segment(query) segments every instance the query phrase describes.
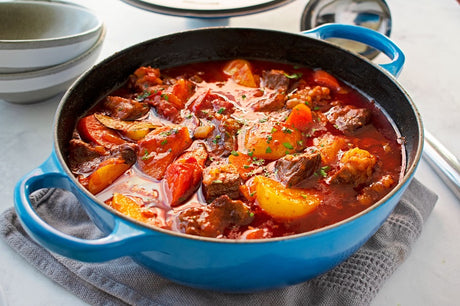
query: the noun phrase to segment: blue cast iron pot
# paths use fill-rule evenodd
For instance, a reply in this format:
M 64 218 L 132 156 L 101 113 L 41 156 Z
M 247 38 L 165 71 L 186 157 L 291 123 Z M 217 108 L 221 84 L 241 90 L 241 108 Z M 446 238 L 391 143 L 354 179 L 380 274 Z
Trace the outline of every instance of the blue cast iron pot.
M 333 268 L 351 255 L 374 234 L 392 211 L 411 180 L 421 155 L 423 136 L 421 119 L 410 97 L 395 80 L 404 63 L 404 56 L 398 47 L 385 36 L 368 29 L 345 25 L 326 25 L 311 31 L 297 34 L 257 29 L 227 28 L 212 28 L 187 31 L 153 39 L 128 48 L 111 56 L 88 71 L 73 84 L 62 99 L 56 114 L 54 132 L 54 149 L 47 161 L 20 180 L 15 190 L 15 207 L 21 223 L 30 236 L 47 249 L 76 260 L 98 262 L 128 256 L 162 276 L 182 284 L 198 288 L 232 292 L 250 292 L 286 286 L 306 281 Z M 263 59 L 323 68 L 374 99 L 391 119 L 406 141 L 405 160 L 406 164 L 404 177 L 394 190 L 368 209 L 342 222 L 310 232 L 281 238 L 245 241 L 222 240 L 191 236 L 149 226 L 135 221 L 110 208 L 91 194 L 74 178 L 67 164 L 67 146 L 78 118 L 94 104 L 124 82 L 138 66 L 147 65 L 163 68 L 194 62 L 232 59 L 235 58 Z M 102 239 L 88 240 L 73 237 L 56 230 L 41 219 L 31 205 L 29 195 L 38 189 L 51 187 L 64 188 L 75 194 L 95 224 L 107 235 Z M 365 43 L 385 53 L 392 61 L 386 65 L 378 65 L 322 40 L 330 37 L 347 38 Z

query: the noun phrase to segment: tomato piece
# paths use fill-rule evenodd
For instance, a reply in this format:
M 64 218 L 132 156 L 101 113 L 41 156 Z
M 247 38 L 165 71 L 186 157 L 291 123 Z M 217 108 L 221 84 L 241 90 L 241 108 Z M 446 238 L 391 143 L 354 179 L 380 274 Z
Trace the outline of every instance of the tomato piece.
M 301 103 L 299 104 L 298 104 L 293 108 L 286 121 L 287 124 L 301 131 L 302 131 L 306 130 L 309 125 L 313 120 L 312 119 L 312 113 L 310 108 L 306 105 L 302 103 Z
M 103 190 L 111 184 L 126 171 L 132 166 L 127 164 L 121 160 L 117 159 L 112 159 L 104 162 L 87 178 L 88 186 L 88 190 L 93 194 L 97 194 Z
M 183 109 L 185 105 L 188 100 L 193 94 L 193 83 L 188 80 L 183 79 L 179 79 L 170 89 L 165 92 L 165 94 L 169 97 L 168 101 L 172 103 L 179 109 Z M 170 94 L 167 93 L 170 92 Z
M 191 103 L 190 103 L 188 107 L 197 117 L 202 118 L 208 118 L 213 115 L 209 112 L 212 111 L 217 112 L 220 114 L 227 115 L 233 112 L 234 105 L 230 102 L 224 99 L 222 96 L 212 92 L 210 89 L 198 95 Z
M 202 179 L 203 169 L 208 156 L 206 149 L 201 145 L 196 149 L 183 154 L 167 168 L 164 179 L 167 202 L 171 207 L 175 207 L 183 203 L 192 195 L 193 195 L 200 185 Z
M 196 159 L 197 164 L 202 168 L 205 168 L 205 164 L 207 160 L 208 156 L 208 153 L 205 148 L 204 145 L 199 144 L 195 149 L 188 151 L 183 154 L 178 158 L 177 162 L 185 162 L 187 159 L 192 158 Z
M 253 87 L 253 88 L 257 87 L 257 86 L 252 70 L 251 64 L 246 60 L 241 59 L 237 59 L 229 62 L 224 66 L 223 71 L 226 75 L 230 76 L 237 84 L 248 87 Z
M 202 168 L 197 163 L 196 159 L 190 158 L 186 161 L 171 164 L 167 169 L 165 175 L 165 187 L 167 202 L 171 207 L 175 207 L 186 201 L 199 187 L 202 177 Z
M 319 195 L 313 191 L 286 187 L 280 183 L 272 179 L 262 176 L 257 176 L 253 179 L 256 186 L 256 200 L 259 206 L 268 214 L 274 218 L 279 219 L 292 219 L 304 216 L 316 209 L 321 202 Z
M 272 235 L 270 231 L 266 228 L 252 228 L 247 230 L 241 235 L 240 239 L 244 240 L 259 239 L 270 238 Z
M 187 148 L 189 147 L 192 141 L 187 127 L 181 126 L 164 126 L 152 131 L 141 140 L 138 143 L 139 148 L 138 155 L 138 165 L 141 170 L 148 175 L 158 180 L 162 179 L 167 168 L 174 160 L 178 156 Z
M 240 191 L 244 198 L 250 202 L 254 202 L 256 199 L 256 195 L 255 197 L 256 191 L 256 184 L 254 183 L 254 179 L 255 177 L 251 178 L 245 183 L 246 184 L 240 186 Z
M 327 72 L 323 70 L 315 70 L 313 74 L 314 81 L 319 84 L 327 87 L 334 90 L 339 91 L 341 87 L 337 79 L 333 76 Z
M 78 130 L 83 139 L 97 144 L 109 149 L 122 144 L 127 142 L 121 138 L 117 132 L 113 130 L 108 128 L 98 121 L 95 115 L 89 115 L 79 120 L 77 127 Z

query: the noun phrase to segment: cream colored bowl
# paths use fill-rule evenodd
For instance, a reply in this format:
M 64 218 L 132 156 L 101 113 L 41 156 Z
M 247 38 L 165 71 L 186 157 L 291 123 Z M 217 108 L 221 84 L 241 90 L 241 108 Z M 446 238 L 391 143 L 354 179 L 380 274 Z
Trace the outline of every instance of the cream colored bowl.
M 25 1 L 12 1 L 10 2 L 0 2 L 0 73 L 13 73 L 36 70 L 60 64 L 78 56 L 93 46 L 99 37 L 104 22 L 89 10 L 81 6 L 63 2 Z
M 61 92 L 65 91 L 83 72 L 93 66 L 99 56 L 106 32 L 105 26 L 103 25 L 99 36 L 94 44 L 87 50 L 75 58 L 61 64 L 47 68 L 28 72 L 0 74 L 0 100 L 4 100 L 13 103 L 31 103 L 40 101 L 56 95 Z

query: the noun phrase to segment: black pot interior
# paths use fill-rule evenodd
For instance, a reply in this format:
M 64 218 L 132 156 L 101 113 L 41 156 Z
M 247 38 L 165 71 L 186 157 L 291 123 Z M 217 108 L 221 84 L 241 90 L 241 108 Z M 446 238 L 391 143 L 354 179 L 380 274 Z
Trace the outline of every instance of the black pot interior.
M 308 66 L 314 68 L 321 68 L 344 80 L 376 101 L 393 120 L 402 136 L 406 138 L 406 150 L 407 158 L 406 171 L 417 163 L 420 156 L 421 144 L 421 123 L 417 112 L 405 91 L 386 73 L 364 59 L 325 42 L 298 34 L 256 29 L 220 28 L 211 28 L 178 33 L 146 41 L 117 53 L 105 60 L 89 71 L 72 86 L 63 98 L 57 112 L 55 136 L 58 156 L 66 160 L 68 142 L 71 138 L 77 119 L 94 104 L 114 89 L 122 85 L 137 67 L 144 65 L 163 68 L 194 62 L 240 58 L 269 60 Z

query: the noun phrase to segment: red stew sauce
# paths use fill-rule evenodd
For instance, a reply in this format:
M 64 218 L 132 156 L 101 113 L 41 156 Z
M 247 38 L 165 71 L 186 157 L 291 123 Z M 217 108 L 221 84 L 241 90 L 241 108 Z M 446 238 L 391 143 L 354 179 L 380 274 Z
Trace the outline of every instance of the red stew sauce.
M 68 165 L 82 185 L 108 205 L 129 217 L 153 226 L 198 236 L 234 239 L 255 239 L 285 236 L 309 231 L 333 224 L 363 211 L 388 193 L 399 181 L 403 171 L 403 146 L 393 126 L 374 102 L 340 80 L 323 70 L 262 61 L 237 59 L 228 61 L 198 63 L 161 70 L 154 67 L 138 67 L 123 86 L 100 101 L 79 120 L 69 145 Z

